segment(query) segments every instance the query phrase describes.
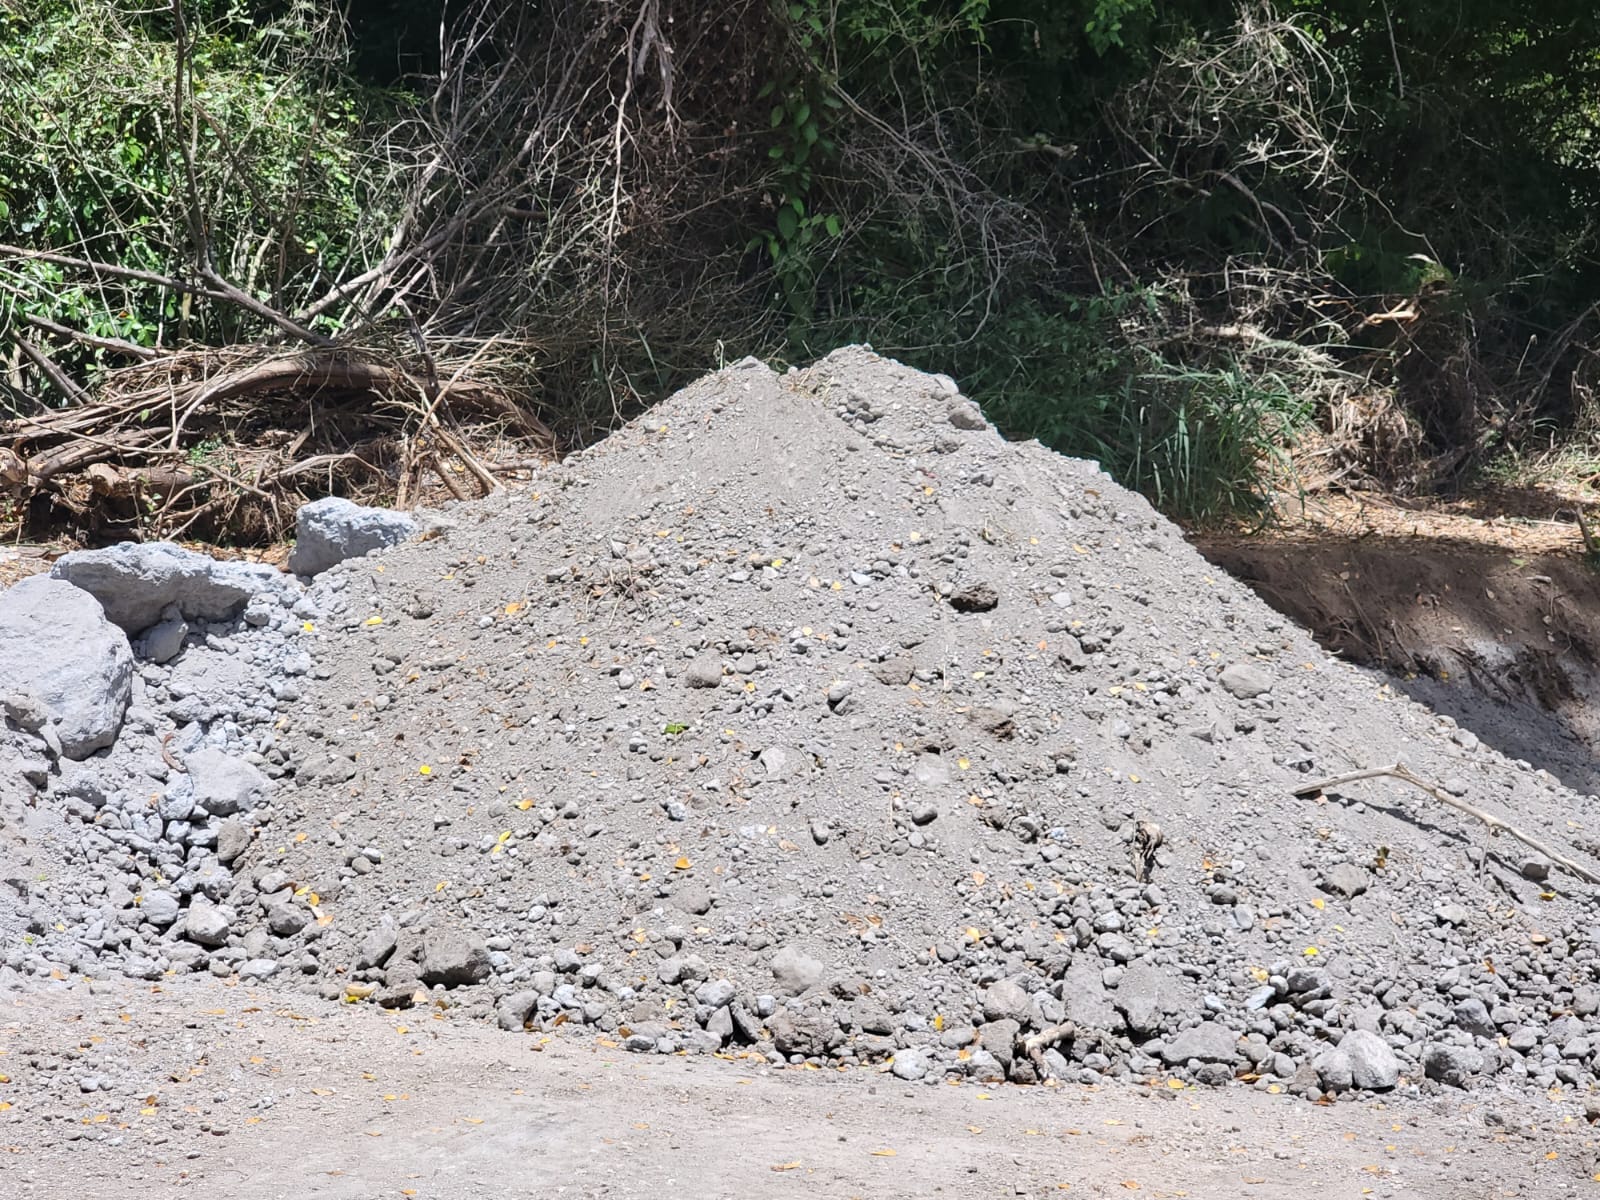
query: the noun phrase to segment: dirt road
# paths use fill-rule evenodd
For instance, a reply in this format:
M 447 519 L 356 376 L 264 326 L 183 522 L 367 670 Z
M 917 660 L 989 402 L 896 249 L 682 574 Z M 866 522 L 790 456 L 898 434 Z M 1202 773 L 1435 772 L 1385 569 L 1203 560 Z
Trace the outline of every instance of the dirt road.
M 908 1085 L 880 1072 L 774 1071 L 752 1060 L 716 1061 L 634 1056 L 580 1034 L 517 1037 L 420 1013 L 394 1014 L 309 1000 L 296 1007 L 244 987 L 198 981 L 166 993 L 121 984 L 9 997 L 0 1018 L 0 1097 L 0 1195 L 21 1197 L 144 1198 L 155 1187 L 235 1200 L 499 1197 L 793 1196 L 862 1197 L 1126 1196 L 1177 1197 L 1434 1197 L 1451 1200 L 1578 1195 L 1595 1188 L 1593 1138 L 1584 1122 L 1484 1099 L 1324 1106 L 1248 1090 Z M 64 1082 L 88 1078 L 106 1062 L 144 1071 L 153 1082 L 140 1107 L 112 1113 Z

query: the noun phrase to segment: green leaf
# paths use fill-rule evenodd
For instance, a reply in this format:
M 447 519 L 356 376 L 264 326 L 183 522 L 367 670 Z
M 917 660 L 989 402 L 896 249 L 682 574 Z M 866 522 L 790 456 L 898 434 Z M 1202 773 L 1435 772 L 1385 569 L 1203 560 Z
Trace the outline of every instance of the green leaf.
M 782 104 L 773 106 L 770 116 L 770 124 L 772 128 L 776 128 L 782 124 L 785 116 L 785 108 Z
M 663 733 L 669 736 L 673 736 L 680 735 L 688 729 L 689 725 L 679 722 L 667 723 L 663 728 Z
M 841 235 L 842 229 L 841 223 L 838 216 L 830 214 L 825 219 L 825 227 L 829 236 L 837 238 Z
M 791 240 L 797 231 L 799 218 L 792 208 L 784 207 L 779 210 L 776 217 L 776 227 L 784 240 Z

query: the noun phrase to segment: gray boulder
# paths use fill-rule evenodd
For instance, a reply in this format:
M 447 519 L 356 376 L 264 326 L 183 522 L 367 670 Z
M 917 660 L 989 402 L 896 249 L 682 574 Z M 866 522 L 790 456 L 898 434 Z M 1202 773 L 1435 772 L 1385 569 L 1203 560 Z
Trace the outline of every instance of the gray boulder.
M 1178 1034 L 1165 1043 L 1160 1052 L 1161 1059 L 1169 1065 L 1178 1065 L 1192 1060 L 1229 1064 L 1236 1063 L 1238 1056 L 1238 1034 L 1217 1022 L 1204 1022 Z
M 288 570 L 299 575 L 315 575 L 349 558 L 362 556 L 373 550 L 387 548 L 406 541 L 418 532 L 418 524 L 410 515 L 385 509 L 362 506 L 340 497 L 329 497 L 301 506 L 296 516 L 296 543 L 288 561 Z
M 155 890 L 144 895 L 141 905 L 141 914 L 150 924 L 164 929 L 172 925 L 179 917 L 181 909 L 178 897 L 169 890 Z
M 1129 968 L 1117 987 L 1112 1002 L 1123 1017 L 1129 1030 L 1139 1039 L 1156 1036 L 1165 1025 L 1167 1016 L 1182 1009 L 1186 998 L 1183 989 L 1174 983 L 1169 973 L 1147 963 L 1139 963 Z
M 167 618 L 164 612 L 174 605 L 180 616 L 205 620 L 229 619 L 238 613 L 251 597 L 263 593 L 277 594 L 292 585 L 276 568 L 266 564 L 219 561 L 170 543 L 124 543 L 107 548 L 69 553 L 52 566 L 51 577 L 76 585 L 99 600 L 109 621 L 130 633 L 148 629 Z
M 265 802 L 271 791 L 270 781 L 249 763 L 210 748 L 203 748 L 188 755 L 185 763 L 190 775 L 196 805 L 213 816 L 225 817 L 248 811 Z
M 1017 982 L 1010 980 L 1000 980 L 990 985 L 984 992 L 982 1003 L 983 1013 L 986 1021 L 1014 1020 L 1020 1025 L 1029 1024 L 1032 1014 L 1032 1000 L 1026 990 Z
M 365 936 L 359 946 L 356 962 L 357 970 L 384 966 L 395 951 L 398 941 L 398 927 L 392 919 L 386 917 Z M 522 1025 L 520 1016 L 516 1027 Z
M 1246 662 L 1232 663 L 1223 669 L 1219 677 L 1219 682 L 1223 688 L 1236 698 L 1242 700 L 1253 699 L 1271 690 L 1273 682 L 1272 674 L 1260 667 Z
M 6 713 L 31 714 L 18 724 L 31 724 L 42 716 L 49 724 L 39 727 L 48 744 L 58 739 L 61 755 L 77 761 L 114 742 L 130 697 L 133 659 L 126 635 L 108 622 L 99 602 L 87 592 L 55 578 L 36 576 L 25 579 L 0 595 L 0 694 Z
M 491 969 L 489 951 L 481 938 L 460 929 L 444 928 L 429 932 L 424 940 L 420 975 L 424 983 L 448 986 L 466 985 L 481 982 L 489 976 Z
M 1469 1048 L 1439 1044 L 1430 1044 L 1423 1051 L 1423 1066 L 1426 1077 L 1451 1086 L 1466 1088 L 1472 1076 L 1483 1070 L 1483 1056 L 1477 1051 Z
M 819 984 L 824 970 L 824 963 L 811 957 L 791 944 L 779 950 L 772 958 L 770 965 L 777 988 L 786 995 L 797 996 Z
M 1388 1090 L 1397 1086 L 1399 1075 L 1399 1062 L 1393 1050 L 1379 1035 L 1367 1030 L 1355 1030 L 1345 1035 L 1336 1048 L 1348 1058 L 1354 1087 L 1370 1090 Z
M 1342 1093 L 1351 1089 L 1353 1085 L 1354 1069 L 1350 1056 L 1341 1048 L 1330 1048 L 1317 1055 L 1312 1065 L 1321 1087 L 1327 1091 Z
M 226 944 L 231 930 L 231 920 L 227 913 L 212 904 L 195 901 L 191 903 L 185 918 L 183 936 L 200 945 L 210 947 L 220 947 Z

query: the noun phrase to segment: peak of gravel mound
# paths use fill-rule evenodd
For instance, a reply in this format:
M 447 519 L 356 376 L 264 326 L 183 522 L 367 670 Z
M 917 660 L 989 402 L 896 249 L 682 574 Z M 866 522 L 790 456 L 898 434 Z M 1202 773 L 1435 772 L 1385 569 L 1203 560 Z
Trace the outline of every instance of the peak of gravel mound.
M 1398 696 L 1376 675 L 1334 660 L 1188 547 L 1176 529 L 1090 464 L 1001 438 L 953 384 L 852 347 L 783 377 L 750 360 L 702 380 L 516 493 L 444 512 L 425 539 L 333 566 L 254 628 L 214 629 L 170 665 L 143 662 L 132 720 L 145 778 L 48 783 L 76 822 L 66 840 L 79 892 L 28 897 L 44 945 L 6 960 L 14 971 L 118 961 L 125 970 L 297 979 L 330 995 L 395 1007 L 439 1000 L 513 1029 L 579 1026 L 629 1050 L 754 1052 L 778 1061 L 889 1065 L 898 1077 L 1238 1080 L 1299 1094 L 1477 1085 L 1593 1085 L 1599 1030 L 1594 893 L 1420 794 L 1366 781 L 1330 798 L 1294 798 L 1307 779 L 1395 761 L 1583 856 L 1592 803 Z M 208 716 L 186 661 L 238 667 L 244 654 L 267 719 L 231 704 Z M 237 757 L 221 807 L 198 805 L 182 757 L 212 751 Z M 116 844 L 114 867 L 88 850 Z

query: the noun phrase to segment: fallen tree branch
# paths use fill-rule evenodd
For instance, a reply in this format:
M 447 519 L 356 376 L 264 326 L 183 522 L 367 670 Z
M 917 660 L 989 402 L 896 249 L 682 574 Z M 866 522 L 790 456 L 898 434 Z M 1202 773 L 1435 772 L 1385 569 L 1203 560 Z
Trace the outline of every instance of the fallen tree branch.
M 1425 792 L 1444 805 L 1473 817 L 1485 824 L 1493 837 L 1505 833 L 1526 845 L 1556 864 L 1589 883 L 1600 885 L 1600 876 L 1512 825 L 1424 780 L 1402 764 L 1397 763 L 1389 766 L 1355 771 L 1313 782 L 1296 789 L 1292 794 L 1298 798 L 1305 798 L 1351 782 L 1380 777 L 1392 777 L 1408 783 Z
M 51 359 L 24 337 L 16 337 L 15 343 L 20 351 L 38 368 L 70 404 L 81 404 L 86 402 L 88 398 L 84 390 L 71 380 Z
M 120 339 L 95 335 L 63 325 L 36 314 L 24 314 L 24 319 L 36 328 L 100 349 L 127 355 L 148 361 L 161 356 L 159 351 Z

